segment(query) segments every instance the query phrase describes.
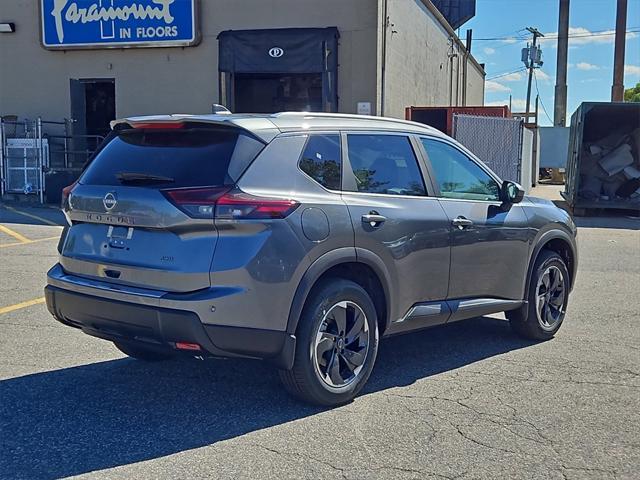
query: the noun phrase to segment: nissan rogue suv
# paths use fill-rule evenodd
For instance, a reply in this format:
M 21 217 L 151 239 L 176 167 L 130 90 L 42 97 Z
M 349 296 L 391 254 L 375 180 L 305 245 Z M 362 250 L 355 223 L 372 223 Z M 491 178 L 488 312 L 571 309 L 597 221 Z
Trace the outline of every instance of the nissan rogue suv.
M 348 402 L 362 389 L 374 366 L 380 338 L 503 311 L 517 334 L 536 340 L 550 339 L 561 326 L 576 273 L 576 228 L 568 214 L 548 201 L 526 197 L 518 184 L 500 179 L 468 150 L 439 131 L 421 124 L 386 118 L 314 113 L 283 113 L 268 115 L 176 115 L 128 118 L 112 122 L 112 131 L 74 184 L 66 189 L 62 205 L 68 222 L 59 243 L 59 262 L 48 273 L 47 308 L 59 322 L 114 343 L 125 355 L 144 360 L 163 360 L 182 353 L 196 357 L 247 357 L 267 360 L 279 368 L 285 389 L 307 401 L 330 406 Z

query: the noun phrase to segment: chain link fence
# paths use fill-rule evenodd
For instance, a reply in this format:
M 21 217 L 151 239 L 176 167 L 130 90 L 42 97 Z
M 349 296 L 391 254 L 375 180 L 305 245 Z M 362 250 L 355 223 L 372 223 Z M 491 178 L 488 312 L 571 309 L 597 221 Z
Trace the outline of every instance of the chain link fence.
M 520 182 L 527 190 L 531 182 L 524 178 L 531 175 L 523 175 L 523 121 L 518 119 L 465 115 L 460 114 L 453 117 L 453 137 L 471 151 L 502 179 Z

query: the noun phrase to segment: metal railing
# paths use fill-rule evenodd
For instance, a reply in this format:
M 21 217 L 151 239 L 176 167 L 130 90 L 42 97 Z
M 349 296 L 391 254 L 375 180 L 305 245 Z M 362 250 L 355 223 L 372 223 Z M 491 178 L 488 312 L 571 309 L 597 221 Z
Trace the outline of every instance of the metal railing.
M 66 173 L 70 178 L 79 175 L 85 163 L 105 138 L 99 135 L 73 135 L 72 121 L 66 119 L 62 121 L 50 121 L 39 118 L 33 120 L 25 119 L 19 120 L 14 116 L 0 117 L 0 197 L 11 194 L 37 195 L 41 204 L 45 202 L 47 176 Z
M 0 152 L 2 167 L 2 194 L 11 193 L 37 194 L 41 203 L 44 203 L 44 168 L 48 161 L 45 144 L 43 140 L 41 119 L 33 120 L 26 119 L 21 121 L 15 120 L 8 120 L 3 118 L 0 124 L 0 133 L 1 145 Z

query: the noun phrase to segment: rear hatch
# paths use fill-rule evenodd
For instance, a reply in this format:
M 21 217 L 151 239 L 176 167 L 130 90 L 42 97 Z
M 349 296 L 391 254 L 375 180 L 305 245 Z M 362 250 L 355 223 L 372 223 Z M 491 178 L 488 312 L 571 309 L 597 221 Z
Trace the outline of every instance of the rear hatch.
M 188 292 L 210 287 L 210 270 L 218 235 L 214 222 L 214 202 L 218 195 L 232 186 L 244 170 L 265 145 L 241 129 L 191 122 L 138 124 L 134 129 L 130 124 L 119 125 L 86 168 L 64 203 L 65 212 L 71 224 L 62 243 L 60 262 L 65 272 L 108 282 L 174 292 Z M 194 194 L 198 199 L 197 206 L 189 203 Z

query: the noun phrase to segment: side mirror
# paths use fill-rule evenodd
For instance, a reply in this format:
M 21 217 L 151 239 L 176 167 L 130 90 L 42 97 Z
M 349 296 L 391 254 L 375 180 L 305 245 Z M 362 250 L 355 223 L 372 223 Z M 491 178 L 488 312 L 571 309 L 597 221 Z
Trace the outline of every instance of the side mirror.
M 501 199 L 503 203 L 508 204 L 513 204 L 521 202 L 523 198 L 525 193 L 523 188 L 519 184 L 515 182 L 506 180 L 502 183 L 501 190 Z

